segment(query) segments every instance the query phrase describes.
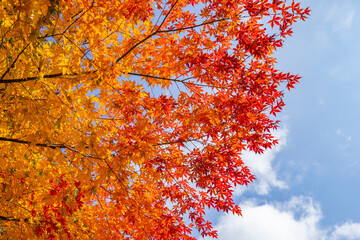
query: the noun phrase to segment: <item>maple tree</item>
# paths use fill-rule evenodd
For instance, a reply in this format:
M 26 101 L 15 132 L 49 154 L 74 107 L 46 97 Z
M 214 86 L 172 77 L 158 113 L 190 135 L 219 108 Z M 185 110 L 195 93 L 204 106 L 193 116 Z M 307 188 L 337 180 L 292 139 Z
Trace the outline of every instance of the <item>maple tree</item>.
M 276 70 L 273 53 L 292 32 L 291 27 L 294 22 L 305 19 L 310 11 L 295 1 L 269 0 L 93 0 L 2 0 L 0 4 L 0 94 L 1 98 L 0 147 L 0 235 L 11 239 L 194 239 L 191 232 L 194 228 L 203 236 L 217 237 L 217 233 L 205 216 L 206 207 L 241 215 L 241 209 L 233 202 L 233 187 L 250 183 L 255 178 L 241 160 L 241 153 L 246 149 L 259 153 L 277 143 L 270 133 L 279 123 L 270 117 L 283 109 L 284 87 L 292 89 L 300 77 Z

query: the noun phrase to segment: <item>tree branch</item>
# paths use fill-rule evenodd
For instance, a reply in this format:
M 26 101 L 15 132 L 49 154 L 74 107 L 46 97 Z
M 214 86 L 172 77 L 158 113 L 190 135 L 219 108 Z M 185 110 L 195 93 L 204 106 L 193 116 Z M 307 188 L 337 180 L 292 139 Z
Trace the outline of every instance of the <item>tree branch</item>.
M 58 144 L 50 145 L 46 144 L 36 143 L 35 146 L 45 147 L 53 149 L 61 148 L 59 149 L 70 149 L 72 148 L 62 144 Z M 0 137 L 0 141 L 15 142 L 15 143 L 28 144 L 28 145 L 33 144 L 29 141 L 21 140 L 17 139 L 13 139 L 9 138 Z
M 0 83 L 17 83 L 22 82 L 31 81 L 35 80 L 39 78 L 39 76 L 37 76 L 33 77 L 22 78 L 14 79 L 6 79 L 0 80 Z M 64 76 L 62 73 L 56 73 L 58 74 L 54 74 L 44 75 L 44 78 L 54 78 Z M 76 75 L 78 74 L 73 74 Z M 70 76 L 72 76 L 71 74 Z
M 20 219 L 9 217 L 1 216 L 0 214 L 0 221 L 10 221 L 19 222 L 22 220 Z M 28 218 L 25 218 L 24 221 L 27 222 L 28 222 Z
M 223 19 L 211 20 L 213 21 L 204 22 L 200 24 L 186 27 L 174 29 L 162 30 L 156 32 L 158 33 L 166 33 L 171 32 L 182 31 L 195 28 L 219 22 L 224 21 L 230 20 L 230 18 L 221 18 Z
M 115 63 L 118 63 L 125 57 L 134 49 L 150 38 L 155 35 L 156 35 L 157 32 L 155 32 L 151 34 L 144 38 L 140 41 L 134 45 L 127 51 L 121 56 L 117 59 Z
M 14 67 L 15 63 L 16 63 L 20 56 L 30 44 L 29 42 L 20 52 L 12 63 L 3 74 L 0 79 L 1 82 L 5 76 L 10 70 L 10 69 Z
M 163 30 L 158 30 L 152 33 L 134 45 L 127 51 L 115 61 L 118 63 L 125 57 L 134 49 L 150 38 L 160 33 L 166 33 L 170 32 L 181 31 L 189 29 L 191 29 L 205 25 L 206 25 L 218 22 L 223 21 L 229 20 L 231 18 L 224 18 L 220 19 L 207 22 L 202 23 L 197 25 L 175 29 Z M 175 3 L 170 10 L 171 11 L 175 5 L 177 3 Z M 161 26 L 163 23 L 160 25 Z
M 185 83 L 188 83 L 186 82 L 185 81 L 193 78 L 194 77 L 190 77 L 186 79 L 181 80 L 177 79 L 166 78 L 155 76 L 144 74 L 134 73 L 132 72 L 127 74 L 134 76 L 139 76 L 143 77 L 156 79 L 170 81 Z
M 186 81 L 194 78 L 196 77 L 191 77 L 184 79 L 179 80 L 179 79 L 166 78 L 155 76 L 144 74 L 135 73 L 131 72 L 132 73 L 128 73 L 129 75 L 145 77 L 146 78 L 150 78 L 162 80 L 177 82 L 184 83 L 182 84 L 188 85 L 186 84 L 197 86 L 204 87 L 221 88 L 225 89 L 229 89 L 232 87 L 221 86 L 217 86 L 205 84 L 198 83 L 186 82 Z
M 166 16 L 165 16 L 163 20 L 157 29 L 156 32 L 159 32 L 160 29 L 165 22 L 168 17 L 177 3 L 178 3 L 178 0 L 175 1 L 175 2 L 171 7 L 169 11 Z
M 167 145 L 180 143 L 195 142 L 193 141 L 198 142 L 199 140 L 200 139 L 206 136 L 206 135 L 193 139 L 183 140 L 174 141 L 170 142 L 165 142 L 153 145 L 154 146 L 158 146 Z

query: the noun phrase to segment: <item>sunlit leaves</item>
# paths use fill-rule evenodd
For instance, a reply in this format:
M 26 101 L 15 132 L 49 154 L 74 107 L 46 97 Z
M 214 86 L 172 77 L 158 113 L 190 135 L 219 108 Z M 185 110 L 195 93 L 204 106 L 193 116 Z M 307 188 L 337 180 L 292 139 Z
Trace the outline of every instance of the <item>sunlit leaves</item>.
M 254 177 L 240 159 L 245 148 L 260 154 L 278 142 L 269 134 L 279 123 L 269 115 L 276 115 L 283 107 L 284 88 L 290 90 L 299 80 L 299 76 L 277 71 L 272 54 L 292 32 L 291 25 L 298 20 L 304 20 L 310 12 L 294 2 L 266 0 L 262 1 L 195 1 L 173 0 L 169 1 L 107 0 L 92 1 L 82 0 L 6 0 L 0 2 L 0 98 L 0 155 L 2 162 L 0 169 L 0 234 L 8 239 L 194 239 L 192 231 L 196 230 L 203 236 L 218 236 L 204 214 L 207 208 L 242 214 L 232 197 L 234 186 L 250 184 Z

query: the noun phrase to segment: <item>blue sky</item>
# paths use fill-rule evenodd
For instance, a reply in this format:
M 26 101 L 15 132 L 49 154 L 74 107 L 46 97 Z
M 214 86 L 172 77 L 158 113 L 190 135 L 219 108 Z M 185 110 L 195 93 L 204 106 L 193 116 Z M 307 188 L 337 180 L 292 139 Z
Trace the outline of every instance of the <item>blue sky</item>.
M 360 239 L 360 128 L 359 124 L 360 86 L 360 0 L 325 0 L 307 1 L 303 0 L 301 5 L 310 7 L 312 11 L 308 21 L 295 24 L 293 37 L 286 40 L 284 47 L 277 52 L 279 69 L 303 76 L 300 84 L 285 97 L 286 106 L 279 117 L 282 122 L 278 131 L 274 133 L 281 141 L 278 146 L 262 155 L 244 153 L 244 158 L 258 179 L 247 188 L 237 189 L 235 198 L 243 211 L 243 217 L 238 218 L 228 214 L 209 212 L 210 219 L 214 222 L 219 232 L 219 239 L 226 240 L 244 239 L 259 240 L 286 240 L 304 240 L 323 239 L 327 240 Z

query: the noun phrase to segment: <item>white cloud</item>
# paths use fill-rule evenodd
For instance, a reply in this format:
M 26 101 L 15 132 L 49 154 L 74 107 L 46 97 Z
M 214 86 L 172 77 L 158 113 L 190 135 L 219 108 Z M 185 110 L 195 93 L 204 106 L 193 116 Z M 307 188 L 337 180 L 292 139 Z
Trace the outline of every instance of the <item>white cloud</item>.
M 243 239 L 248 240 L 324 240 L 353 240 L 360 239 L 360 223 L 346 222 L 342 224 L 326 227 L 321 226 L 322 213 L 320 205 L 314 201 L 309 197 L 300 196 L 292 197 L 289 201 L 283 202 L 269 202 L 261 203 L 255 199 L 242 202 L 238 205 L 241 207 L 243 216 L 241 217 L 230 214 L 223 214 L 219 219 L 215 227 L 218 231 L 219 236 L 218 239 L 225 240 L 239 240 Z M 268 194 L 271 189 L 275 187 L 282 189 L 289 186 L 283 181 L 278 179 L 277 173 L 272 165 L 277 153 L 286 145 L 286 139 L 288 132 L 286 128 L 274 132 L 274 136 L 279 139 L 279 143 L 275 148 L 266 151 L 261 155 L 257 155 L 249 152 L 245 153 L 243 157 L 245 162 L 258 179 L 248 188 L 260 195 Z M 351 136 L 346 135 L 341 128 L 335 130 L 335 134 L 339 137 L 344 137 L 349 143 L 351 140 Z
M 219 234 L 219 239 L 226 240 L 238 240 L 242 239 L 261 240 L 347 240 L 360 239 L 360 223 L 345 223 L 342 225 L 327 229 L 321 228 L 320 223 L 322 216 L 321 210 L 319 204 L 315 203 L 311 198 L 302 196 L 298 197 L 293 197 L 289 202 L 279 202 L 273 203 L 257 204 L 256 200 L 244 202 L 240 204 L 243 214 L 242 218 L 231 214 L 224 214 L 220 219 L 216 227 Z
M 257 154 L 250 152 L 245 152 L 242 157 L 244 162 L 255 176 L 256 180 L 245 190 L 243 186 L 236 189 L 236 194 L 240 194 L 249 189 L 255 191 L 257 194 L 262 195 L 268 194 L 270 190 L 274 187 L 282 189 L 288 188 L 288 185 L 283 181 L 278 179 L 277 175 L 272 165 L 277 153 L 286 145 L 286 137 L 288 132 L 289 131 L 285 128 L 277 130 L 272 134 L 278 139 L 279 143 L 278 145 L 271 149 L 265 150 L 263 154 Z
M 261 240 L 265 239 L 270 240 L 296 240 L 321 239 L 321 232 L 318 227 L 318 223 L 321 216 L 319 209 L 309 198 L 300 197 L 289 200 L 291 201 L 282 204 L 278 203 L 258 205 L 253 202 L 240 203 L 243 213 L 243 217 L 237 217 L 233 215 L 226 215 L 221 218 L 218 227 L 220 239 L 227 240 L 247 239 L 256 240 Z
M 349 222 L 339 226 L 336 226 L 335 229 L 332 234 L 330 239 L 333 240 L 347 239 L 348 240 L 356 240 L 360 239 L 360 223 L 353 223 Z

